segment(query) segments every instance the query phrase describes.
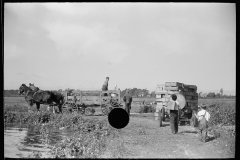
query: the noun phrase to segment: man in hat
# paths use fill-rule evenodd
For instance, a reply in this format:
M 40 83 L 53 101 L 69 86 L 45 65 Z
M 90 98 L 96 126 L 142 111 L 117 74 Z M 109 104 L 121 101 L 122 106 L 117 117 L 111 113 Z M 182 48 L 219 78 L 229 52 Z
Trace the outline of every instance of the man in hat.
M 202 105 L 198 106 L 200 109 L 200 111 L 196 114 L 195 112 L 195 116 L 197 117 L 199 124 L 201 121 L 202 119 L 203 121 L 203 117 L 205 118 L 208 123 L 209 121 L 210 117 L 210 113 L 206 111 L 207 105 L 205 104 L 200 104 Z M 199 128 L 199 133 L 200 141 L 205 142 L 206 142 L 207 134 L 207 132 L 208 124 L 205 124 L 203 127 Z
M 102 89 L 102 91 L 107 91 L 108 89 L 108 85 L 109 77 L 106 77 L 106 79 L 103 84 Z M 107 96 L 107 93 L 105 93 L 104 96 Z
M 107 91 L 108 89 L 108 85 L 109 77 L 106 77 L 106 79 L 103 84 L 102 89 L 102 91 Z
M 29 83 L 29 88 L 33 91 L 37 92 L 39 89 L 39 88 L 34 86 L 34 84 Z
M 123 99 L 125 103 L 125 109 L 127 112 L 130 117 L 130 112 L 132 100 L 132 97 L 130 93 L 130 90 L 127 90 L 125 95 L 124 95 Z
M 166 106 L 170 111 L 170 125 L 172 133 L 175 134 L 178 132 L 178 116 L 179 106 L 179 102 L 177 100 L 177 96 L 174 94 L 171 95 L 171 99 L 171 100 L 167 102 Z M 170 98 L 170 97 L 166 97 L 169 98 Z

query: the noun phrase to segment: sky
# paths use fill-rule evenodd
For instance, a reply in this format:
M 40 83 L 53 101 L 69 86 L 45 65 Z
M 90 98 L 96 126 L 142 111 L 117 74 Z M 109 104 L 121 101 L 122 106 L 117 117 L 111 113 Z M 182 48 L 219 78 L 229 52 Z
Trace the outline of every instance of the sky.
M 122 90 L 129 88 L 147 89 L 151 92 L 155 90 L 157 85 L 167 82 L 179 82 L 198 86 L 197 92 L 219 92 L 222 87 L 224 94 L 236 95 L 236 7 L 234 3 L 4 3 L 4 89 L 17 89 L 23 84 L 33 83 L 42 90 L 55 90 L 67 88 L 85 90 L 100 90 L 106 77 L 110 77 L 108 89 L 114 89 L 115 84 Z

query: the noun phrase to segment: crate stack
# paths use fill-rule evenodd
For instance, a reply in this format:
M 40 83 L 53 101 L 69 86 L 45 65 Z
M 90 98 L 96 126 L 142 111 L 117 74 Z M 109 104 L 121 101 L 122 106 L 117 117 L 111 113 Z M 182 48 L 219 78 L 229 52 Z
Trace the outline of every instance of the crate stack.
M 195 85 L 187 85 L 182 83 L 176 82 L 165 82 L 165 90 L 169 91 L 168 92 L 168 94 L 180 93 L 184 96 L 186 100 L 187 106 L 194 107 L 194 109 L 196 109 L 195 106 L 196 107 L 198 103 L 198 99 L 197 86 Z

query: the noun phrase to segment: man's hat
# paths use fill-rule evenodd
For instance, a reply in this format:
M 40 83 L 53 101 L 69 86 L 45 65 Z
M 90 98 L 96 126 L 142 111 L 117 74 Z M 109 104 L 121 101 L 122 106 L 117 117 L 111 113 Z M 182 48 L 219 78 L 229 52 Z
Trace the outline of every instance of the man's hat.
M 197 107 L 201 108 L 206 108 L 207 106 L 207 105 L 203 103 L 199 106 Z

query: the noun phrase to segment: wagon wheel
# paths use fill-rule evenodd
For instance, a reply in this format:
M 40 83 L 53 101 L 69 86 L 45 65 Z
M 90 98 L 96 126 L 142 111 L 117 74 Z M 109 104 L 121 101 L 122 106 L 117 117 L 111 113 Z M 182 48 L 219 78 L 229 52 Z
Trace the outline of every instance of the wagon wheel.
M 86 106 L 84 104 L 82 105 L 79 104 L 78 107 L 78 113 L 84 114 L 85 112 L 85 110 Z
M 85 110 L 85 115 L 90 116 L 94 114 L 95 113 L 95 109 L 92 107 L 87 107 Z
M 71 106 L 70 104 L 72 112 L 78 112 L 78 108 L 76 104 L 75 103 L 71 103 Z
M 119 105 L 117 101 L 113 99 L 111 99 L 110 102 L 111 106 L 114 107 L 119 107 Z
M 108 115 L 113 108 L 113 107 L 110 106 L 106 104 L 102 104 L 101 109 L 103 114 L 108 116 Z
M 62 106 L 62 113 L 69 113 L 70 104 L 67 102 L 65 102 Z

